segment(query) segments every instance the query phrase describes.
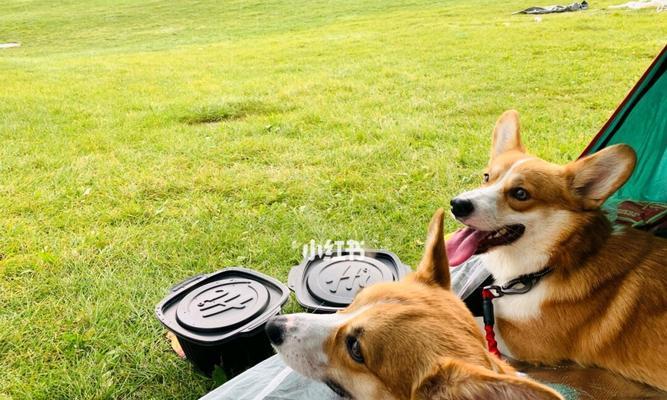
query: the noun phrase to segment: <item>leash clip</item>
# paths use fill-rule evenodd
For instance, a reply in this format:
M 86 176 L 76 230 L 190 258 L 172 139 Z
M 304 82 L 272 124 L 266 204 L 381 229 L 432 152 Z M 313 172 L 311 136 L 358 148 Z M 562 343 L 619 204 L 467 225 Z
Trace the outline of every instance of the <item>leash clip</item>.
M 483 289 L 483 295 L 486 299 L 486 297 L 490 297 L 492 299 L 503 297 L 505 293 L 502 287 L 498 285 L 488 285 L 490 286 L 485 286 Z

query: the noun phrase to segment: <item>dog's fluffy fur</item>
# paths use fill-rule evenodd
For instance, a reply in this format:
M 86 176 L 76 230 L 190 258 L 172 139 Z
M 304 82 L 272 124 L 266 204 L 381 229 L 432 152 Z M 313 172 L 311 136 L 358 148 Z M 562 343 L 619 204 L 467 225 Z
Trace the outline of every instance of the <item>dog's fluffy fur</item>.
M 477 230 L 495 231 L 505 226 L 520 224 L 526 228 L 523 236 L 511 243 L 490 248 L 483 256 L 485 264 L 500 284 L 523 274 L 539 271 L 548 266 L 554 269 L 532 291 L 524 295 L 506 296 L 496 300 L 497 328 L 513 356 L 530 362 L 552 364 L 569 359 L 582 365 L 602 367 L 667 391 L 667 240 L 634 229 L 613 227 L 599 208 L 631 175 L 635 162 L 635 154 L 629 146 L 615 145 L 563 166 L 552 164 L 527 154 L 521 144 L 518 115 L 514 110 L 501 115 L 494 130 L 491 157 L 487 170 L 489 180 L 479 188 L 462 194 L 456 198 L 472 200 L 474 212 L 458 220 Z M 519 187 L 529 192 L 529 199 L 519 200 L 513 195 Z
M 518 375 L 514 369 L 488 352 L 485 341 L 472 316 L 461 300 L 450 289 L 450 277 L 442 232 L 443 211 L 439 210 L 432 219 L 424 255 L 417 272 L 396 283 L 381 283 L 363 289 L 348 308 L 336 314 L 323 315 L 297 314 L 276 317 L 269 322 L 275 346 L 286 363 L 301 374 L 327 383 L 337 391 L 358 400 L 528 399 L 563 399 L 560 395 L 550 388 Z M 356 345 L 357 357 L 351 352 L 352 343 Z

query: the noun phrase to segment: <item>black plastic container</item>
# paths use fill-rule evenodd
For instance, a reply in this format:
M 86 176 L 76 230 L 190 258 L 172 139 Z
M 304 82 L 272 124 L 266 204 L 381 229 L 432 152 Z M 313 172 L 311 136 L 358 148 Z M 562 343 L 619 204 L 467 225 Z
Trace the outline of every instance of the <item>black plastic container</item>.
M 385 250 L 365 250 L 363 257 L 359 257 L 358 250 L 353 253 L 345 249 L 341 252 L 330 256 L 315 256 L 312 260 L 306 259 L 299 265 L 292 268 L 289 274 L 288 285 L 295 293 L 297 300 L 303 307 L 312 312 L 325 313 L 335 312 L 348 306 L 360 290 L 375 283 L 389 281 L 398 281 L 412 269 L 402 263 L 395 254 Z
M 175 334 L 188 360 L 203 373 L 210 375 L 216 365 L 220 365 L 229 378 L 273 355 L 273 350 L 264 332 L 264 325 L 269 318 L 280 313 L 282 305 L 286 302 L 289 292 L 287 287 L 275 279 L 251 270 L 236 267 L 221 270 L 211 274 L 193 277 L 173 287 L 171 293 L 156 306 L 156 316 L 164 326 Z

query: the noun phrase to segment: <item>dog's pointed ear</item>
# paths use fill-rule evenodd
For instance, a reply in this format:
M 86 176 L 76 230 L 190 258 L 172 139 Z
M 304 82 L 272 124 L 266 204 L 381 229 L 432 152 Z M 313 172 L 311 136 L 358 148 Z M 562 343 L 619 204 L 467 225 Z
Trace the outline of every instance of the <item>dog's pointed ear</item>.
M 413 387 L 411 400 L 474 400 L 485 399 L 508 400 L 563 400 L 562 396 L 551 388 L 523 377 L 506 374 L 500 374 L 480 366 L 469 364 L 463 361 L 449 358 L 443 358 Z
M 446 252 L 443 230 L 444 209 L 440 208 L 434 214 L 429 225 L 428 234 L 425 246 L 425 251 L 414 276 L 418 280 L 427 284 L 440 286 L 446 289 L 450 289 L 450 276 L 449 265 Z
M 524 152 L 520 136 L 520 128 L 519 113 L 514 110 L 508 110 L 503 113 L 497 121 L 493 132 L 491 158 L 493 158 L 508 151 L 514 150 Z
M 598 152 L 575 161 L 566 166 L 573 194 L 580 199 L 584 209 L 595 209 L 601 206 L 603 202 L 626 182 L 633 172 L 636 161 L 636 154 L 630 146 L 623 144 L 618 144 L 606 148 Z

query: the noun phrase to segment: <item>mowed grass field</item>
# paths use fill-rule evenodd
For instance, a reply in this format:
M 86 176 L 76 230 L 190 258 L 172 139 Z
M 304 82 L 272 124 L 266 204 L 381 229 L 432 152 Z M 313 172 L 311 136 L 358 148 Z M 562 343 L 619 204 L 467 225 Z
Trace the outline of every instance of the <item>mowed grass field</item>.
M 541 2 L 521 1 L 224 1 L 8 1 L 0 3 L 0 42 L 21 42 L 21 48 L 0 49 L 0 399 L 196 399 L 216 386 L 173 354 L 152 312 L 171 285 L 189 276 L 240 264 L 285 280 L 290 267 L 300 261 L 303 242 L 356 239 L 370 247 L 389 248 L 411 266 L 418 260 L 429 216 L 458 192 L 478 184 L 487 157 L 493 123 L 502 110 L 515 108 L 522 112 L 525 142 L 532 153 L 560 163 L 576 158 L 667 41 L 667 13 L 604 10 L 614 1 L 594 1 L 590 11 L 534 18 L 510 13 Z

